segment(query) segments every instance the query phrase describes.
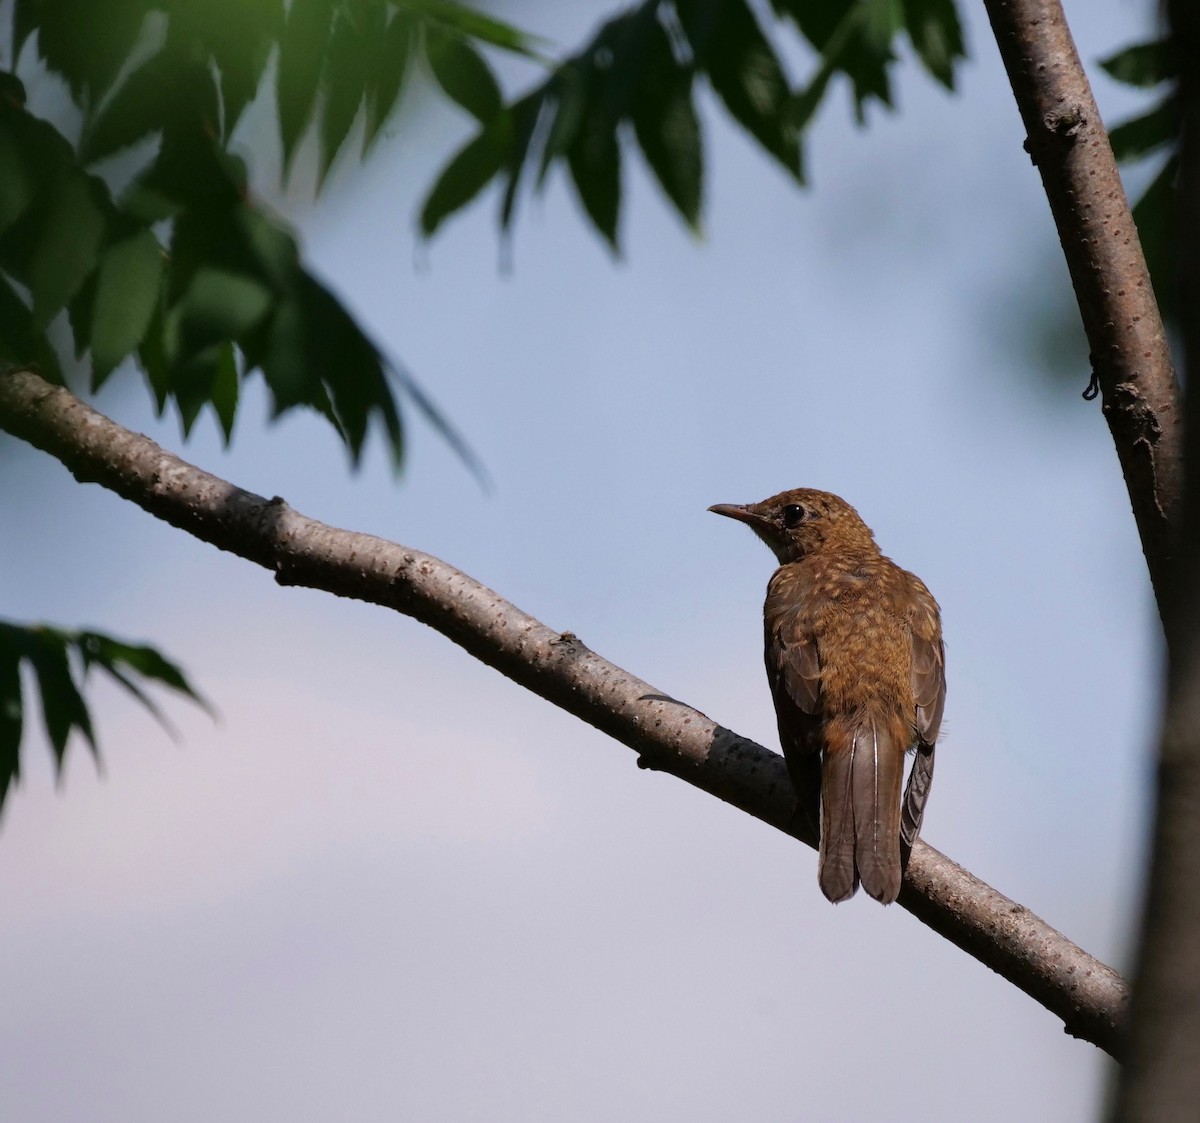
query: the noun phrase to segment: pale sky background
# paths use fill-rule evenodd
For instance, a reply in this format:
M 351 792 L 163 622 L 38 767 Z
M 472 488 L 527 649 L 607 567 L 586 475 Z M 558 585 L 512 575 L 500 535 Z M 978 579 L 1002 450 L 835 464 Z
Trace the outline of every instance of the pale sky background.
M 170 699 L 184 741 L 174 746 L 138 707 L 108 688 L 95 691 L 104 778 L 79 744 L 57 789 L 39 729 L 26 739 L 25 774 L 0 823 L 0 1119 L 32 1122 L 368 1121 L 1083 1120 L 1094 1118 L 1110 1070 L 1097 1048 L 1065 1037 L 1058 1019 L 904 913 L 860 896 L 834 909 L 818 893 L 813 852 L 673 778 L 637 770 L 633 753 L 523 691 L 410 619 L 309 591 L 276 588 L 267 572 L 201 544 L 4 438 L 0 614 L 101 628 L 163 646 L 221 710 L 220 724 Z M 836 91 L 806 149 L 813 187 L 799 191 L 705 98 L 709 174 L 704 241 L 688 236 L 632 151 L 626 164 L 625 260 L 613 263 L 561 178 L 518 221 L 511 272 L 502 270 L 491 193 L 424 249 L 412 233 L 416 200 L 470 126 L 452 109 L 421 96 L 364 171 L 346 163 L 315 207 L 296 191 L 278 203 L 301 226 L 309 258 L 390 352 L 402 358 L 472 442 L 496 484 L 489 496 L 410 410 L 411 459 L 397 485 L 377 444 L 357 477 L 328 427 L 305 416 L 266 428 L 264 395 L 251 391 L 229 453 L 207 417 L 185 447 L 173 420 L 156 423 L 134 381 L 103 392 L 99 407 L 209 470 L 336 525 L 379 534 L 444 557 L 535 615 L 740 733 L 777 745 L 760 652 L 760 604 L 773 559 L 747 530 L 705 513 L 714 501 L 751 501 L 798 484 L 832 489 L 856 504 L 889 555 L 921 575 L 942 603 L 948 654 L 946 733 L 924 837 L 1106 961 L 1125 968 L 1136 914 L 1157 699 L 1158 629 L 1129 505 L 1099 405 L 1078 398 L 1088 379 L 1083 348 L 1055 384 L 1030 367 L 1038 333 L 1072 308 L 1049 212 L 982 11 L 966 3 L 972 59 L 949 97 L 911 63 L 897 71 L 898 114 L 872 110 L 869 130 L 852 128 L 846 90 Z M 1067 4 L 1106 119 L 1125 116 L 1131 100 L 1091 64 L 1151 29 L 1149 3 Z M 568 48 L 579 44 L 610 4 L 524 2 L 498 10 Z

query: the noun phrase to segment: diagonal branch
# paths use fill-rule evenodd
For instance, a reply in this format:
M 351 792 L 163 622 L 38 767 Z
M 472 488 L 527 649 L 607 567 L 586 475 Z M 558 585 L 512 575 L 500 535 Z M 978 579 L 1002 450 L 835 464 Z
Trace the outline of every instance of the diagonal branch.
M 1067 25 L 1060 0 L 985 0 L 985 5 L 1027 134 L 1026 148 L 1040 173 L 1069 269 L 1089 344 L 1094 375 L 1102 392 L 1103 409 L 1119 457 L 1160 613 L 1165 620 L 1173 545 L 1172 527 L 1182 495 L 1183 471 L 1180 397 L 1166 336 L 1138 236 L 1101 117 Z
M 299 515 L 278 498 L 266 500 L 198 469 L 100 415 L 64 389 L 24 371 L 0 375 L 0 426 L 59 459 L 81 481 L 99 483 L 167 522 L 207 542 L 274 570 L 277 583 L 310 587 L 388 607 L 426 623 L 508 677 L 636 750 L 640 765 L 668 772 L 790 834 L 795 799 L 781 757 L 717 724 L 692 707 L 668 697 L 587 649 L 573 634 L 552 631 L 471 578 L 432 556 L 370 536 L 336 529 Z M 919 842 L 912 853 L 899 903 L 928 926 L 988 966 L 1063 1019 L 1066 1031 L 1115 1054 L 1128 991 L 1122 978 L 1027 910 L 994 890 L 932 848 Z

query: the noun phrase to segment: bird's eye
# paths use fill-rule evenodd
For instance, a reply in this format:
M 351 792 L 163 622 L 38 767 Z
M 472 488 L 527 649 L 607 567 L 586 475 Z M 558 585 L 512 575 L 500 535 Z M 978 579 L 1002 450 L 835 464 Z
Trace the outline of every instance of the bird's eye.
M 789 504 L 784 507 L 782 513 L 784 526 L 789 529 L 796 527 L 805 518 L 806 512 L 803 506 L 796 504 Z

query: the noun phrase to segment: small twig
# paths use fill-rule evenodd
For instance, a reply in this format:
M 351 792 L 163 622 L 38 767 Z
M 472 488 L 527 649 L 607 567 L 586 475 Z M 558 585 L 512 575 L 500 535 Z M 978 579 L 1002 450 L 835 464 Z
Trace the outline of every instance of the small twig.
M 723 727 L 596 655 L 571 634 L 554 632 L 471 578 L 432 556 L 370 536 L 336 529 L 299 515 L 279 499 L 268 501 L 187 464 L 145 437 L 123 429 L 63 390 L 27 371 L 0 376 L 0 426 L 56 457 L 81 480 L 97 482 L 196 537 L 273 570 L 280 584 L 306 586 L 392 608 L 430 625 L 488 665 L 634 749 L 643 765 L 673 774 L 795 837 L 794 799 L 783 758 Z M 931 928 L 1003 976 L 1065 1021 L 1066 1031 L 1115 1054 L 1126 1001 L 1123 979 L 1024 908 L 1000 894 L 921 841 L 912 851 L 899 903 Z

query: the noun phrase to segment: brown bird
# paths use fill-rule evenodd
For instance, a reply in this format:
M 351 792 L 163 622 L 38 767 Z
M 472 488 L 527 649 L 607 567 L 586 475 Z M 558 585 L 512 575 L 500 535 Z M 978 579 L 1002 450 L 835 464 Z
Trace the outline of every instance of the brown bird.
M 825 897 L 836 903 L 852 897 L 861 881 L 868 894 L 886 905 L 897 899 L 903 864 L 917 837 L 929 792 L 945 694 L 944 655 L 938 605 L 921 580 L 881 554 L 871 531 L 852 507 L 836 495 L 812 489 L 794 489 L 751 505 L 717 504 L 708 510 L 745 522 L 773 550 L 780 564 L 770 580 L 764 607 L 765 659 L 784 757 L 802 810 L 819 840 L 818 880 Z M 915 746 L 916 754 L 902 805 L 901 794 L 905 754 Z

